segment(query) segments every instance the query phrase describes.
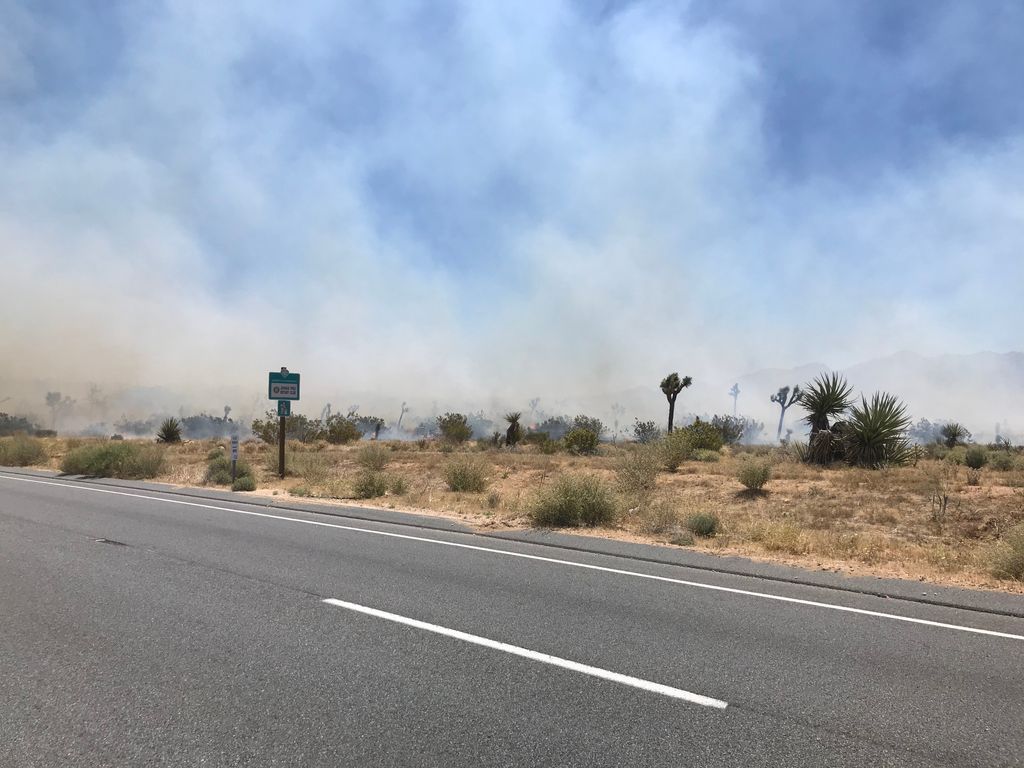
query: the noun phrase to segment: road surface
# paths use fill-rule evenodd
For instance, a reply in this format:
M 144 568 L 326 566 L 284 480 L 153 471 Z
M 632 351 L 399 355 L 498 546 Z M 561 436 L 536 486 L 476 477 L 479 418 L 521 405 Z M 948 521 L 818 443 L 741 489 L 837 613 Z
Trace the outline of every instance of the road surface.
M 1024 619 L 927 605 L 435 530 L 163 494 L 159 492 L 0 473 L 0 766 L 453 766 L 1024 766 Z

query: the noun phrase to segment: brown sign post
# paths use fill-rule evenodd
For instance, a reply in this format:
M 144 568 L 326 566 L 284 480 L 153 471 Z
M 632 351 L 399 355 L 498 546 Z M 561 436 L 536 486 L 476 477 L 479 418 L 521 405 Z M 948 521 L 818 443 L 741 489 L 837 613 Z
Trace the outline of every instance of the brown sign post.
M 290 373 L 286 367 L 282 367 L 279 372 L 270 372 L 268 382 L 268 398 L 277 401 L 279 420 L 279 474 L 282 480 L 285 476 L 285 447 L 286 419 L 290 414 L 290 401 L 299 400 L 300 394 L 300 373 Z

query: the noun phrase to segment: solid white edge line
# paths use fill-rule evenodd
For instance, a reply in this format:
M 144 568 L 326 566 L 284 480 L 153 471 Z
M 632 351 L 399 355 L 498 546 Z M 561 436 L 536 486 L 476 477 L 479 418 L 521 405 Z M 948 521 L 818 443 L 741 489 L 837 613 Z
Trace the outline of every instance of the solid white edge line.
M 681 689 L 611 671 L 464 632 L 392 613 L 333 598 L 322 599 L 324 603 L 459 640 L 583 674 L 711 708 L 724 709 L 728 706 L 727 702 Z
M 680 579 L 548 557 L 404 534 L 259 512 L 141 494 L 73 484 L 68 482 L 54 482 L 13 476 L 0 473 L 0 479 L 12 480 L 143 499 L 159 502 L 189 506 L 250 516 L 349 531 L 496 554 L 511 557 L 555 564 L 721 592 L 838 611 L 1006 639 L 1024 641 L 1023 635 L 953 624 L 852 607 Z M 453 530 L 453 534 L 471 536 Z M 381 520 L 382 525 L 389 524 Z

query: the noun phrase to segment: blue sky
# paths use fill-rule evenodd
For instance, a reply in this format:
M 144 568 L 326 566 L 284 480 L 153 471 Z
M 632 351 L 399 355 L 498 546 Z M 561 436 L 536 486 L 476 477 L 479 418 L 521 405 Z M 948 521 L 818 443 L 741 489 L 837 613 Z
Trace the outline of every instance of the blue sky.
M 906 348 L 925 353 L 1019 348 L 1024 278 L 1024 106 L 1018 74 L 1024 70 L 1024 5 L 1018 2 L 770 1 L 240 3 L 0 0 L 0 253 L 10 297 L 1 308 L 0 353 L 42 377 L 96 380 L 97 361 L 120 380 L 184 385 L 209 378 L 245 383 L 282 363 L 358 389 L 396 394 L 415 385 L 434 395 L 514 397 L 526 392 L 634 386 L 675 368 L 705 379 L 818 360 L 840 365 Z

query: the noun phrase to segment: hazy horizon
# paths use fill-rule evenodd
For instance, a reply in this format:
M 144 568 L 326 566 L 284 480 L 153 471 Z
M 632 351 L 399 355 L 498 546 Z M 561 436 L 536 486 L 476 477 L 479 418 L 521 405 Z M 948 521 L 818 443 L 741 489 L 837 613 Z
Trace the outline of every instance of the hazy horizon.
M 629 419 L 660 414 L 656 382 L 672 370 L 696 378 L 680 407 L 695 412 L 732 412 L 727 386 L 753 371 L 820 363 L 844 370 L 906 350 L 924 356 L 1019 351 L 1024 277 L 1024 107 L 1014 73 L 1024 69 L 1024 7 L 1018 3 L 790 2 L 784 10 L 754 1 L 536 2 L 492 6 L 459 2 L 224 6 L 198 2 L 65 4 L 0 0 L 0 265 L 4 289 L 0 312 L 0 401 L 45 416 L 45 390 L 61 390 L 84 403 L 90 383 L 108 393 L 158 387 L 182 408 L 260 412 L 267 371 L 286 365 L 304 375 L 303 413 L 317 414 L 323 403 L 396 413 L 403 399 L 423 410 L 523 408 L 536 395 L 554 413 L 648 386 L 653 400 L 630 405 Z M 1017 381 L 990 382 L 982 369 L 951 383 L 913 372 L 879 374 L 918 417 L 1024 425 Z M 768 421 L 767 393 L 750 393 L 748 413 Z M 109 401 L 141 415 L 147 404 Z

